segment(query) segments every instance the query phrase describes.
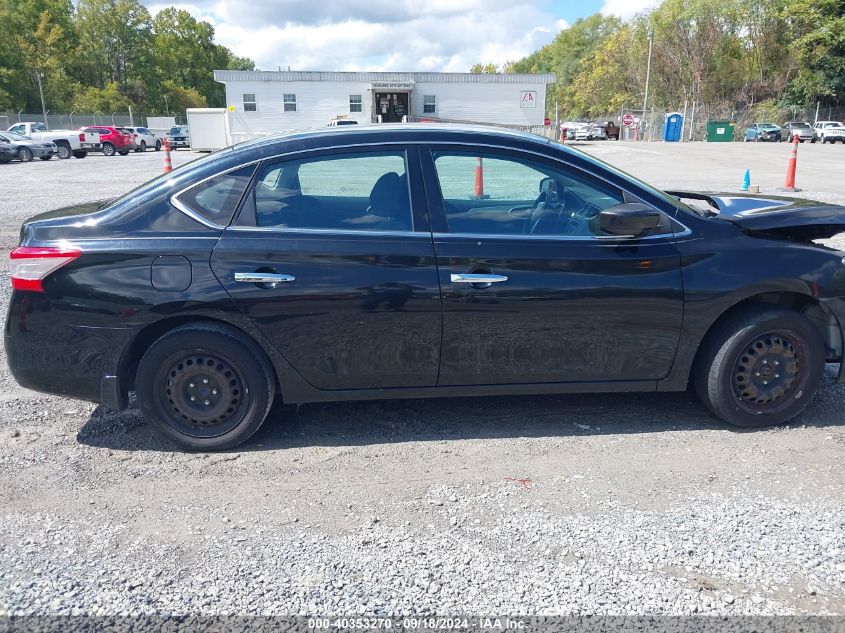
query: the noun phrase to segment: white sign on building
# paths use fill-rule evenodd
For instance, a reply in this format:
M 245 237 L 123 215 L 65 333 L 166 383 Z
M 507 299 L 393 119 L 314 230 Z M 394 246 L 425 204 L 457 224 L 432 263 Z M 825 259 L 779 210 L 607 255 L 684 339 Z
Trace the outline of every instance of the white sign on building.
M 537 108 L 537 91 L 522 91 L 520 94 L 520 108 Z
M 469 122 L 519 126 L 542 126 L 544 122 L 546 88 L 556 80 L 554 74 L 493 74 L 402 72 L 249 71 L 215 70 L 214 78 L 225 85 L 232 138 L 235 142 L 249 138 L 283 132 L 326 127 L 331 120 L 338 124 L 371 124 L 422 121 Z

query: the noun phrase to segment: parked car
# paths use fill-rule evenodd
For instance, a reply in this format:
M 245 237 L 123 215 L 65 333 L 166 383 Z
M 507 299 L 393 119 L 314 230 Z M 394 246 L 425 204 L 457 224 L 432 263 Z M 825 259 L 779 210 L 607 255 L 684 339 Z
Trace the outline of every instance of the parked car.
M 817 137 L 823 144 L 828 142 L 832 144 L 838 141 L 845 144 L 845 126 L 842 122 L 836 121 L 817 121 L 814 125 Z
M 788 121 L 782 127 L 782 140 L 792 141 L 797 134 L 800 142 L 809 141 L 814 144 L 816 140 L 816 134 L 812 125 L 806 122 L 792 121 Z
M 101 152 L 106 156 L 113 156 L 117 154 L 124 156 L 129 154 L 135 148 L 130 133 L 122 131 L 115 127 L 107 126 L 92 126 L 80 129 L 84 136 L 82 147 L 89 151 Z
M 581 128 L 589 124 L 583 122 L 573 121 L 568 121 L 560 124 L 561 132 L 566 140 L 574 140 L 576 131 Z
M 65 130 L 49 130 L 45 123 L 31 122 L 20 122 L 10 127 L 7 131 L 45 143 L 52 142 L 57 146 L 58 151 L 57 155 L 61 159 L 67 159 L 72 156 L 79 159 L 87 157 L 87 151 L 82 148 L 79 131 Z
M 606 136 L 605 129 L 599 125 L 592 124 L 576 129 L 574 137 L 575 140 L 584 140 L 588 141 L 597 140 L 605 140 Z
M 150 129 L 143 127 L 138 127 L 126 126 L 121 129 L 126 131 L 132 138 L 135 152 L 144 152 L 149 148 L 153 148 L 158 152 L 161 148 L 161 140 Z
M 785 197 L 662 192 L 590 156 L 536 136 L 509 131 L 434 125 L 358 126 L 269 137 L 217 151 L 163 175 L 115 200 L 80 204 L 33 217 L 22 225 L 20 246 L 10 254 L 11 295 L 5 331 L 6 356 L 14 377 L 24 387 L 124 408 L 132 391 L 144 416 L 165 436 L 191 450 L 228 449 L 246 440 L 260 427 L 276 397 L 290 403 L 354 399 L 619 391 L 685 391 L 691 381 L 704 403 L 720 418 L 741 428 L 790 422 L 804 410 L 822 380 L 826 362 L 841 364 L 845 337 L 845 277 L 841 252 L 813 242 L 845 231 L 845 207 Z M 478 159 L 488 166 L 483 199 L 473 193 Z
M 596 124 L 604 130 L 606 139 L 619 140 L 620 138 L 620 129 L 614 121 L 604 121 Z
M 188 126 L 176 126 L 171 128 L 167 134 L 171 148 L 175 150 L 182 147 L 190 149 L 190 135 Z
M 744 138 L 745 142 L 764 142 L 768 141 L 781 142 L 781 128 L 775 124 L 769 123 L 754 123 L 746 129 Z
M 36 158 L 45 161 L 49 160 L 58 153 L 58 148 L 54 143 L 48 142 L 36 141 L 27 137 L 11 132 L 2 132 L 0 135 L 0 140 L 10 144 L 14 157 L 23 162 L 29 162 Z
M 11 144 L 5 141 L 0 141 L 0 164 L 5 164 L 10 162 L 14 157 L 14 153 L 12 149 Z
M 359 121 L 347 118 L 337 117 L 332 119 L 328 122 L 327 127 L 334 127 L 352 125 L 357 125 Z

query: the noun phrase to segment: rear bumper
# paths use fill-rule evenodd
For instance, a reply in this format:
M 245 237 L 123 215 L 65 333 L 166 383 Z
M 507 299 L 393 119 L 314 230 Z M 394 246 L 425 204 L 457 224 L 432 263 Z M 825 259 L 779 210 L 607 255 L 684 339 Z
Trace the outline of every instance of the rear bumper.
M 54 309 L 45 293 L 13 291 L 4 333 L 8 365 L 15 380 L 23 387 L 41 392 L 101 403 L 117 409 L 126 408 L 126 387 L 118 381 L 121 353 L 134 335 L 135 329 L 86 327 L 66 323 L 61 313 Z

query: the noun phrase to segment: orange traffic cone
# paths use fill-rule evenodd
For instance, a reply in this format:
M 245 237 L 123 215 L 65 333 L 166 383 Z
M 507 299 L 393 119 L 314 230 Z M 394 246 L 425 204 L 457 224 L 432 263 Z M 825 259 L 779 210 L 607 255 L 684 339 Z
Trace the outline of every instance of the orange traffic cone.
M 797 155 L 799 140 L 799 135 L 796 133 L 793 139 L 791 152 L 788 165 L 785 183 L 784 187 L 778 189 L 779 191 L 794 192 L 801 190 L 795 187 L 795 183 L 797 164 Z
M 164 144 L 164 172 L 167 173 L 173 170 L 171 157 L 169 139 L 165 136 L 163 146 Z
M 478 157 L 477 162 L 475 173 L 475 179 L 474 194 L 475 198 L 484 198 L 483 171 L 483 159 L 480 157 Z

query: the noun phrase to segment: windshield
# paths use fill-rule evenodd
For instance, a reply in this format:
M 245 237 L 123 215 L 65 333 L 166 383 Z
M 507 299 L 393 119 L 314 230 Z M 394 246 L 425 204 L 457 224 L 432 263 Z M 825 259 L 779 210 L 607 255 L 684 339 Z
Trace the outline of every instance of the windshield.
M 169 134 L 173 135 L 180 134 L 184 133 L 186 128 L 176 127 L 172 127 L 169 132 Z
M 838 122 L 831 122 L 833 123 L 826 124 L 825 127 L 828 128 L 838 128 L 845 127 L 842 123 Z
M 770 123 L 760 123 L 759 122 L 758 127 L 762 129 L 776 129 L 779 127 L 775 125 Z
M 6 140 L 27 141 L 32 140 L 30 138 L 14 132 L 6 132 L 2 135 Z

